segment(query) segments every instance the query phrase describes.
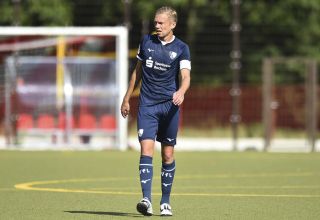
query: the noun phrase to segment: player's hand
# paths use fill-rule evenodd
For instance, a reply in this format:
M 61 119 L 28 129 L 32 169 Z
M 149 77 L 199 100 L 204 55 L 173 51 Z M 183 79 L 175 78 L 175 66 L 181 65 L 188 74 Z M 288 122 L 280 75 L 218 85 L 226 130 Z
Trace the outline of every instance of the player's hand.
M 173 96 L 173 104 L 179 106 L 183 103 L 184 99 L 184 94 L 182 92 L 178 91 L 174 93 Z
M 121 107 L 121 113 L 124 118 L 125 118 L 129 115 L 130 111 L 130 105 L 128 101 L 123 101 Z

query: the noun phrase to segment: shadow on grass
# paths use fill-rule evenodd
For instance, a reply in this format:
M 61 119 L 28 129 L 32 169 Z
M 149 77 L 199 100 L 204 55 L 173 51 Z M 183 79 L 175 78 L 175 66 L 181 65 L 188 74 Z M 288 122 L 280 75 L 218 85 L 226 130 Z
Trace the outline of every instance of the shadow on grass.
M 114 216 L 131 217 L 143 217 L 145 216 L 136 213 L 132 213 L 118 212 L 114 212 L 98 211 L 63 211 L 65 212 L 73 214 L 83 214 L 100 215 L 105 215 Z

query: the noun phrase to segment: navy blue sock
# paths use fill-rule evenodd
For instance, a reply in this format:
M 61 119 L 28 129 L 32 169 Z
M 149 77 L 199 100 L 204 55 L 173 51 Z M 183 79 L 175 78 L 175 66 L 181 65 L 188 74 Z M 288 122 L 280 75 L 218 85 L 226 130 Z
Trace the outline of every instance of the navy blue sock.
M 166 203 L 170 204 L 170 195 L 174 177 L 175 171 L 175 161 L 174 161 L 170 164 L 168 164 L 162 163 L 161 177 L 161 181 L 162 197 L 160 203 L 161 204 Z
M 140 175 L 140 179 L 141 187 L 143 195 L 143 198 L 148 198 L 151 203 L 151 190 L 153 174 L 153 170 L 152 157 L 141 155 L 140 158 L 139 171 Z

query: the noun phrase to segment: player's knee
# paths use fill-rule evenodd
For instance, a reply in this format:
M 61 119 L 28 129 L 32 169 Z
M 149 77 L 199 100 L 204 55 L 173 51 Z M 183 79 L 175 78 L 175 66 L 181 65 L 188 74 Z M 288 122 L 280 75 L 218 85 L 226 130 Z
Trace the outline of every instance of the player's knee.
M 163 163 L 167 164 L 171 164 L 174 160 L 174 158 L 172 157 L 163 157 L 162 160 Z
M 143 155 L 153 157 L 154 150 L 152 149 L 154 148 L 146 147 L 141 147 L 141 155 Z
M 173 162 L 174 160 L 174 156 L 173 151 L 163 151 L 162 154 L 162 162 L 167 163 L 165 164 L 169 164 Z

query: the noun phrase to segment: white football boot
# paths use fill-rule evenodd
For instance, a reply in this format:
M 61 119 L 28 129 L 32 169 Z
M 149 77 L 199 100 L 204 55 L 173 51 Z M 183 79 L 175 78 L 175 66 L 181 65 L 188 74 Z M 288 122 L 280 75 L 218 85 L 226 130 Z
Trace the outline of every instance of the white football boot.
M 160 205 L 160 215 L 163 216 L 172 216 L 173 214 L 172 215 L 172 210 L 171 206 L 167 203 L 164 203 Z
M 151 202 L 147 199 L 149 198 L 144 198 L 137 204 L 136 208 L 138 212 L 145 216 L 151 216 L 153 215 L 153 211 Z

